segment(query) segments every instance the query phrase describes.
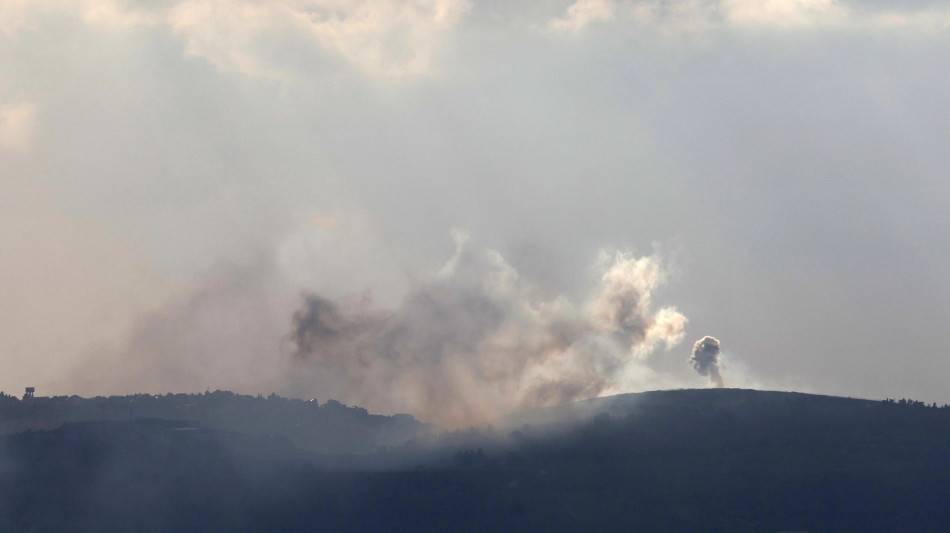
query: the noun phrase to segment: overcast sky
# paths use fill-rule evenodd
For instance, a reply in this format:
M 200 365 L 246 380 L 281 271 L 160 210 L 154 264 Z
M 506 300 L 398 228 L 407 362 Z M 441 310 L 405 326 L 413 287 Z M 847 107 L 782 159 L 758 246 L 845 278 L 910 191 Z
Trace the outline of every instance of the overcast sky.
M 709 385 L 687 362 L 693 342 L 709 334 L 721 340 L 725 384 L 876 398 L 901 397 L 949 403 L 950 358 L 944 346 L 950 315 L 950 180 L 950 105 L 950 4 L 930 2 L 847 2 L 840 0 L 600 0 L 513 2 L 490 0 L 17 0 L 0 2 L 0 389 L 17 394 L 32 385 L 42 395 L 216 390 L 347 398 L 332 377 L 298 372 L 286 345 L 302 290 L 342 299 L 370 293 L 379 308 L 398 308 L 407 289 L 438 273 L 454 253 L 453 232 L 463 232 L 480 248 L 497 251 L 538 296 L 581 301 L 596 281 L 599 254 L 619 250 L 656 258 L 665 275 L 651 297 L 655 308 L 672 306 L 687 319 L 683 342 L 648 355 L 651 373 L 617 383 L 611 392 Z

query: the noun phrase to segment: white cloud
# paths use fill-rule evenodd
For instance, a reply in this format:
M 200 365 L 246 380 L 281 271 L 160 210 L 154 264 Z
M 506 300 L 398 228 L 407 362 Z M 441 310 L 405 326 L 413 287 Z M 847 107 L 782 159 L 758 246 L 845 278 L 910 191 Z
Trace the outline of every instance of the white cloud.
M 431 72 L 440 46 L 445 36 L 456 24 L 468 7 L 464 0 L 417 0 L 413 1 L 363 2 L 348 4 L 346 9 L 324 10 L 302 10 L 294 12 L 295 19 L 313 39 L 370 74 L 381 76 L 419 75 Z
M 758 27 L 791 28 L 833 24 L 846 21 L 849 17 L 849 12 L 839 1 L 831 0 L 722 0 L 720 6 L 728 22 L 738 27 Z
M 49 14 L 66 14 L 91 25 L 118 30 L 133 30 L 143 27 L 163 26 L 185 43 L 187 54 L 205 59 L 221 69 L 256 77 L 287 79 L 298 72 L 286 65 L 305 63 L 300 56 L 326 54 L 353 66 L 366 75 L 385 78 L 423 76 L 436 70 L 438 57 L 452 31 L 469 7 L 467 0 L 364 0 L 352 1 L 330 0 L 180 0 L 155 8 L 124 0 L 88 0 L 82 1 L 41 0 L 34 2 L 11 2 L 0 7 L 0 32 L 11 37 L 34 25 L 35 21 Z
M 564 17 L 553 19 L 550 23 L 551 28 L 557 31 L 577 32 L 583 29 L 593 22 L 609 20 L 613 18 L 616 10 L 616 6 L 614 0 L 578 0 L 568 7 Z
M 179 2 L 171 11 L 168 18 L 168 23 L 173 33 L 184 41 L 187 54 L 205 59 L 220 69 L 257 77 L 282 78 L 287 73 L 270 65 L 255 42 L 268 32 L 289 25 L 277 3 L 270 6 L 253 4 L 248 2 L 210 1 Z

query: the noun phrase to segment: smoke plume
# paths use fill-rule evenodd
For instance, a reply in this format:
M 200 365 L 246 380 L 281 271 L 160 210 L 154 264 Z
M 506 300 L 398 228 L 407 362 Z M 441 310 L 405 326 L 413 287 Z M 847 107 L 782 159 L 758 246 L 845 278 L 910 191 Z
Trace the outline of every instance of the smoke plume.
M 722 388 L 724 385 L 720 370 L 721 364 L 719 358 L 721 352 L 720 347 L 720 341 L 712 336 L 706 336 L 695 342 L 690 358 L 687 360 L 697 372 L 701 375 L 709 377 L 711 383 L 717 388 Z
M 681 342 L 686 318 L 672 307 L 651 311 L 651 294 L 664 278 L 656 257 L 637 258 L 621 252 L 603 263 L 601 277 L 591 296 L 580 306 L 561 296 L 546 300 L 495 251 L 473 248 L 464 236 L 456 236 L 456 252 L 437 275 L 412 287 L 397 310 L 388 311 L 375 308 L 369 296 L 334 301 L 313 293 L 305 294 L 303 306 L 294 313 L 290 340 L 302 369 L 315 369 L 343 385 L 345 399 L 376 412 L 408 411 L 430 421 L 446 425 L 475 423 L 519 409 L 555 404 L 590 397 L 619 386 L 621 373 L 642 362 L 659 344 L 669 348 Z

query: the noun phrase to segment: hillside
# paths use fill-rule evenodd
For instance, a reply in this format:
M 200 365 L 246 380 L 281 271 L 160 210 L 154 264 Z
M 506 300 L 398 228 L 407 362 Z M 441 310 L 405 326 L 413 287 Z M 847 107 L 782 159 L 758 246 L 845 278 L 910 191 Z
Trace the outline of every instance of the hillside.
M 368 454 L 307 455 L 286 439 L 191 428 L 186 424 L 142 420 L 101 424 L 68 424 L 56 430 L 7 436 L 0 443 L 0 468 L 4 473 L 0 487 L 0 529 L 54 531 L 68 525 L 72 531 L 174 530 L 179 531 L 525 531 L 949 531 L 950 523 L 950 410 L 913 402 L 873 401 L 793 393 L 719 389 L 668 391 L 623 395 L 512 415 L 490 426 L 449 433 Z
M 132 395 L 88 398 L 59 396 L 50 398 L 19 399 L 8 395 L 0 396 L 0 434 L 18 433 L 27 430 L 50 430 L 68 422 L 109 421 L 128 421 L 140 418 L 151 418 L 189 421 L 206 429 L 238 432 L 253 436 L 264 434 L 284 435 L 301 449 L 316 453 L 365 453 L 374 451 L 381 447 L 398 446 L 409 440 L 429 433 L 431 428 L 408 415 L 383 416 L 371 414 L 359 407 L 349 407 L 333 400 L 320 404 L 315 400 L 288 399 L 272 394 L 268 397 L 241 395 L 226 391 L 215 391 L 201 394 Z

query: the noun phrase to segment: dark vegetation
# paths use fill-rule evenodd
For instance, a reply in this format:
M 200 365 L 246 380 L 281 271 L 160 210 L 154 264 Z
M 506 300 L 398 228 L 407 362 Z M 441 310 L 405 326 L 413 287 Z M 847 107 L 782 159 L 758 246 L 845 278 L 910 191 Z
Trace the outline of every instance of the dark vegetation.
M 0 393 L 0 433 L 13 433 L 29 430 L 53 429 L 66 422 L 93 421 L 129 421 L 138 418 L 157 418 L 189 421 L 204 428 L 258 435 L 262 433 L 279 434 L 289 438 L 298 448 L 317 453 L 363 453 L 375 451 L 380 447 L 397 445 L 429 432 L 431 428 L 408 415 L 384 416 L 370 414 L 363 408 L 346 406 L 332 399 L 321 405 L 317 400 L 288 399 L 272 394 L 267 397 L 235 394 L 227 391 L 215 391 L 202 394 L 135 395 L 87 398 L 60 396 L 48 398 L 21 399 Z
M 4 437 L 0 456 L 0 531 L 674 531 L 950 531 L 950 410 L 911 401 L 878 402 L 801 394 L 722 389 L 667 391 L 619 396 L 515 415 L 489 426 L 423 438 L 364 454 L 311 454 L 275 432 L 232 432 L 157 419 L 67 423 L 52 431 L 32 431 Z

